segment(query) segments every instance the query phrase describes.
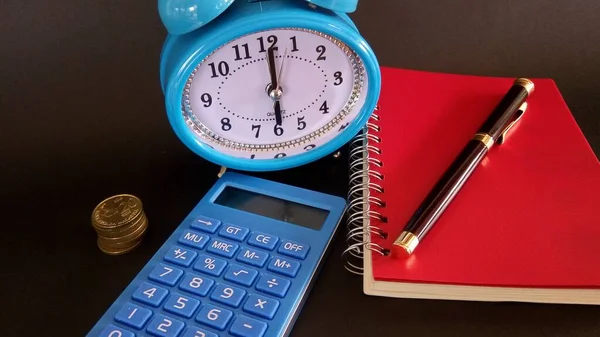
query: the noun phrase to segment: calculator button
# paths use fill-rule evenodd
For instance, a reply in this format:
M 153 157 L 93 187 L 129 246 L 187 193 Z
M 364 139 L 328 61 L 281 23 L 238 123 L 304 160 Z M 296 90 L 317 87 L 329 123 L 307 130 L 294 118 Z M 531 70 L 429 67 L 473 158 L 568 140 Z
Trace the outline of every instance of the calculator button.
M 183 274 L 182 270 L 166 265 L 160 262 L 153 270 L 149 275 L 149 279 L 169 286 L 174 286 L 179 280 Z
M 201 250 L 205 247 L 209 239 L 209 236 L 196 232 L 188 230 L 185 230 L 178 240 L 179 243 L 194 248 Z
M 239 246 L 237 244 L 231 243 L 217 239 L 213 239 L 207 248 L 207 252 L 229 258 L 233 257 L 237 250 Z
M 249 232 L 248 228 L 241 227 L 227 224 L 224 224 L 221 228 L 218 234 L 223 237 L 226 238 L 241 242 L 244 241 L 247 236 Z
M 232 264 L 224 276 L 224 279 L 247 287 L 251 286 L 255 279 L 258 274 L 259 273 L 255 270 L 237 265 L 236 264 Z
M 273 257 L 268 265 L 267 270 L 275 272 L 286 276 L 295 277 L 300 267 L 300 263 L 299 262 L 277 257 Z
M 218 259 L 208 255 L 202 254 L 196 263 L 193 268 L 195 270 L 200 271 L 206 274 L 217 277 L 221 275 L 227 264 L 225 260 Z
M 273 295 L 282 298 L 285 296 L 291 284 L 289 280 L 278 277 L 271 275 L 263 274 L 256 285 L 256 289 L 267 294 Z
M 207 295 L 211 288 L 214 283 L 212 279 L 207 278 L 191 273 L 187 273 L 185 277 L 181 283 L 180 282 L 179 288 L 190 293 L 203 297 Z
M 146 330 L 149 334 L 159 337 L 175 337 L 179 336 L 185 325 L 183 322 L 161 314 L 157 314 L 152 320 L 149 324 Z
M 278 241 L 278 237 L 259 232 L 253 232 L 248 240 L 248 244 L 253 246 L 270 250 L 274 249 Z
M 282 240 L 278 250 L 278 253 L 299 259 L 305 259 L 308 253 L 310 247 L 306 245 L 295 242 L 288 240 Z
M 122 323 L 129 326 L 137 329 L 141 329 L 150 318 L 152 316 L 152 312 L 148 309 L 132 304 L 134 303 L 127 302 L 118 312 L 115 317 L 115 321 Z
M 266 331 L 267 327 L 266 323 L 247 317 L 243 315 L 238 315 L 235 319 L 230 329 L 230 333 L 235 336 L 242 337 L 262 337 Z
M 190 297 L 181 295 L 177 293 L 173 293 L 169 298 L 165 304 L 164 309 L 166 311 L 187 318 L 191 318 L 194 313 L 199 306 L 201 302 L 197 300 Z
M 243 307 L 243 310 L 250 313 L 266 319 L 271 319 L 274 317 L 277 310 L 279 306 L 279 302 L 276 300 L 260 296 L 255 294 L 251 294 Z
M 245 248 L 241 250 L 236 259 L 247 264 L 258 267 L 263 267 L 268 259 L 269 255 L 268 253 L 252 249 Z
M 235 308 L 239 307 L 246 294 L 246 291 L 236 287 L 225 284 L 219 284 L 214 290 L 210 298 L 215 301 Z
M 223 331 L 234 314 L 230 311 L 209 304 L 204 305 L 196 318 L 197 321 L 206 325 L 213 328 Z
M 209 331 L 193 326 L 189 326 L 186 331 L 184 335 L 181 337 L 219 337 L 218 335 Z
M 123 329 L 111 324 L 110 324 L 100 333 L 99 337 L 135 337 L 135 335 L 133 332 Z
M 132 296 L 134 300 L 138 301 L 145 304 L 156 307 L 160 306 L 163 301 L 168 295 L 168 290 L 164 288 L 156 286 L 147 282 L 143 282 L 133 294 Z
M 176 246 L 172 246 L 169 250 L 165 256 L 164 255 L 164 260 L 181 266 L 188 267 L 191 265 L 194 259 L 197 255 L 197 253 L 191 250 L 182 247 Z
M 192 228 L 200 230 L 209 233 L 214 234 L 217 230 L 221 223 L 220 221 L 212 218 L 201 216 L 195 218 L 191 225 Z

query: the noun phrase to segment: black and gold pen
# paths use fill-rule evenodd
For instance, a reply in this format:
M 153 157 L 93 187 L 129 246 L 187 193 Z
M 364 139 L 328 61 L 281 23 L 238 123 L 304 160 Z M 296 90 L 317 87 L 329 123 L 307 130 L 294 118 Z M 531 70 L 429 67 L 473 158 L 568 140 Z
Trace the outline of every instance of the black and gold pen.
M 401 233 L 392 246 L 392 255 L 398 257 L 405 257 L 411 254 L 457 194 L 463 185 L 494 144 L 503 144 L 507 133 L 522 116 L 527 107 L 526 99 L 531 95 L 534 89 L 533 81 L 523 78 L 518 78 L 511 87 L 473 137 L 466 145 L 425 198 L 417 210 L 409 220 Z

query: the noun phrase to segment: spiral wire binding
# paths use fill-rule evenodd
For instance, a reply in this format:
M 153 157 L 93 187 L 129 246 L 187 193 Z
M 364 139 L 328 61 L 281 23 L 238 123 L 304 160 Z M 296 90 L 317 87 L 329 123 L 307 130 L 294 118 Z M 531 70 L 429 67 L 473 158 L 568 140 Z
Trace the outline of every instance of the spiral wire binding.
M 381 130 L 379 125 L 374 123 L 380 121 L 380 116 L 373 113 L 367 125 L 349 142 L 349 189 L 347 197 L 348 205 L 346 212 L 347 217 L 346 238 L 347 247 L 342 254 L 345 269 L 355 274 L 362 275 L 363 271 L 362 263 L 365 248 L 386 256 L 389 252 L 381 246 L 370 241 L 371 234 L 373 233 L 384 239 L 387 238 L 387 234 L 381 227 L 363 224 L 372 220 L 377 220 L 381 223 L 387 223 L 386 217 L 379 212 L 371 209 L 373 205 L 385 208 L 385 203 L 382 199 L 371 195 L 371 191 L 384 192 L 382 184 L 384 177 L 377 169 L 383 165 L 382 161 L 369 155 L 374 154 L 381 155 L 381 149 L 376 145 L 381 143 L 381 138 L 377 135 Z M 376 107 L 376 111 L 380 108 Z

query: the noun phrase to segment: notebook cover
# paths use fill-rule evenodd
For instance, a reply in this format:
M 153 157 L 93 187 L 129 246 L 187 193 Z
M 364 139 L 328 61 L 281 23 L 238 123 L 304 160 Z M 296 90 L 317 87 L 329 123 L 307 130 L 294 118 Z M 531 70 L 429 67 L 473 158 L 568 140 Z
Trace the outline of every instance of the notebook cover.
M 600 285 L 600 164 L 571 114 L 553 80 L 549 79 L 533 79 L 535 90 L 528 100 L 528 110 L 508 135 L 504 144 L 494 146 L 410 258 L 404 260 L 372 253 L 373 279 L 383 281 L 425 282 L 468 285 L 554 287 L 595 287 Z M 378 110 L 381 142 L 377 145 L 382 151 L 381 155 L 371 155 L 383 160 L 383 167 L 377 169 L 384 175 L 384 194 L 372 193 L 386 201 L 386 208 L 376 210 L 388 217 L 388 224 L 379 224 L 373 219 L 371 225 L 380 227 L 390 234 L 386 240 L 373 236 L 372 241 L 389 248 L 408 219 L 437 179 L 476 131 L 512 84 L 515 78 L 496 78 L 424 72 L 383 67 L 382 92 Z

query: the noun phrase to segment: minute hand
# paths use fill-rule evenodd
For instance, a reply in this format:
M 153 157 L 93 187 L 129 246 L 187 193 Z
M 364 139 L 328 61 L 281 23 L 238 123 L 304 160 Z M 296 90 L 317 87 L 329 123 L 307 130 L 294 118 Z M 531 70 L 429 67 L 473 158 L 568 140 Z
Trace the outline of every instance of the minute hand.
M 281 92 L 279 86 L 278 82 L 278 78 L 276 69 L 275 64 L 274 47 L 270 47 L 268 50 L 268 60 L 269 70 L 271 81 L 271 86 L 269 91 L 269 95 L 274 101 L 273 107 L 275 112 L 276 122 L 277 126 L 282 124 L 282 118 L 280 102 L 279 101 Z

